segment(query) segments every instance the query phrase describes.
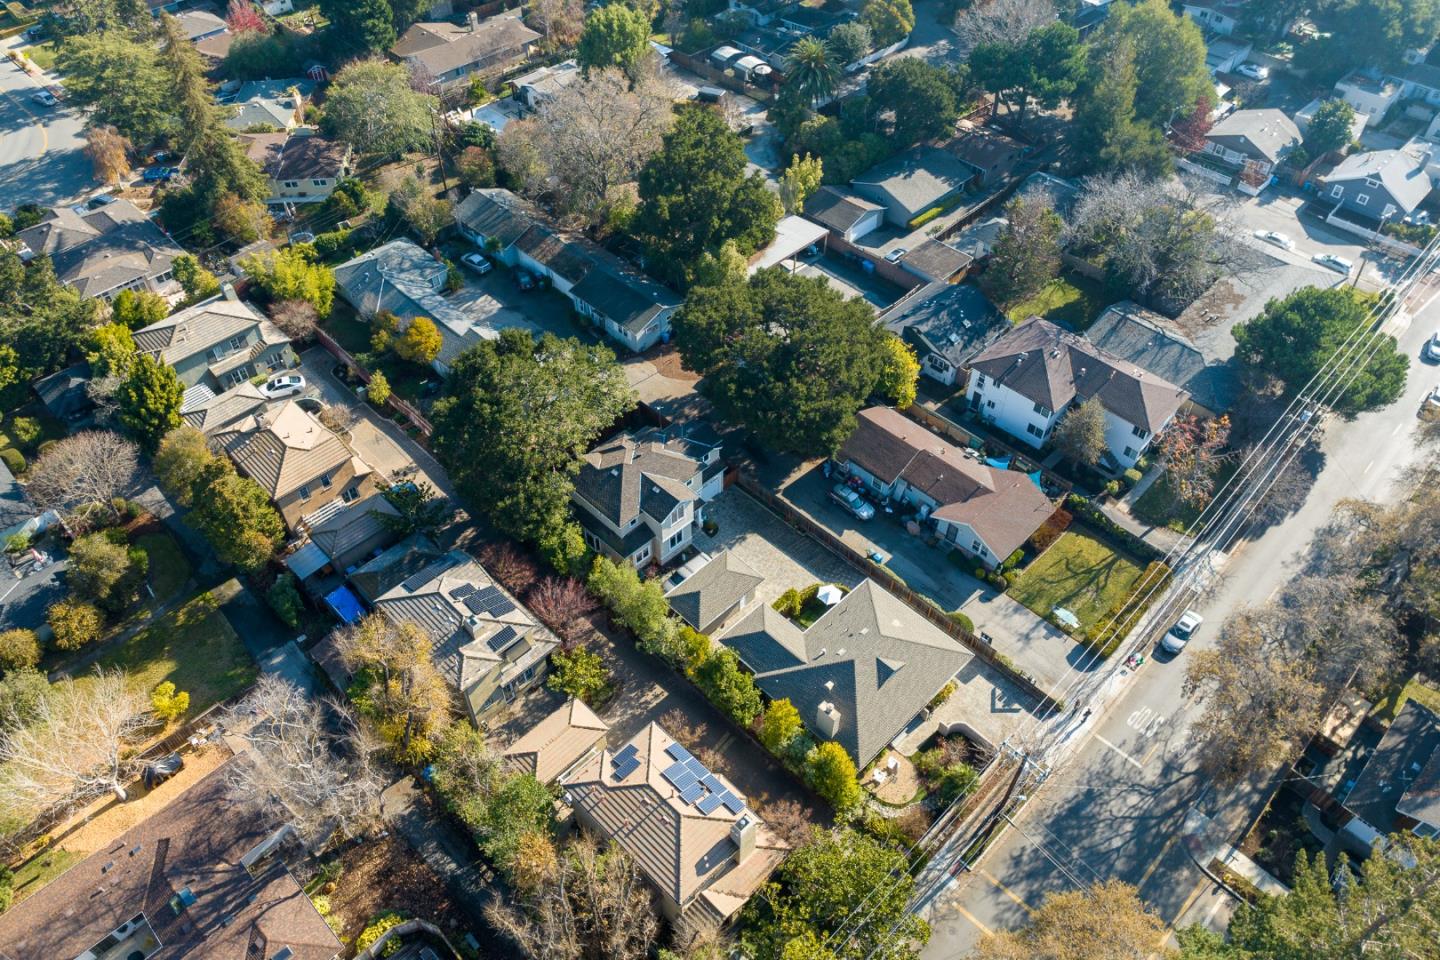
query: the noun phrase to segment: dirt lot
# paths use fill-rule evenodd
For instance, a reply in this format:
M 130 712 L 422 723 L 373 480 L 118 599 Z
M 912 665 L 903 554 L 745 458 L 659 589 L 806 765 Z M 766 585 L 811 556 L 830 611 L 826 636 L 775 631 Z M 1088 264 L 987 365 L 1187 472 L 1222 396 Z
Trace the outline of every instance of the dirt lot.
M 342 871 L 330 894 L 332 915 L 340 917 L 343 923 L 340 935 L 347 943 L 353 941 L 375 915 L 387 910 L 396 910 L 410 917 L 425 919 L 447 931 L 461 929 L 463 924 L 459 910 L 451 900 L 443 882 L 399 836 L 391 835 L 383 839 L 353 847 L 341 854 Z

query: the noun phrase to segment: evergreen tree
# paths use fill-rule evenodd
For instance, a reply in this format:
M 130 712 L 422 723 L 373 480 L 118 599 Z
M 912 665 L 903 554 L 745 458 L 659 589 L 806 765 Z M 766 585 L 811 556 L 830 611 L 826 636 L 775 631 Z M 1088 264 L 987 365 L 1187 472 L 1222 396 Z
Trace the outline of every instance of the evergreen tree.
M 173 369 L 144 354 L 139 354 L 132 361 L 129 375 L 117 392 L 120 423 L 144 450 L 152 453 L 166 434 L 181 424 L 179 413 L 183 391 L 183 387 Z
M 320 9 L 330 23 L 328 34 L 339 48 L 359 53 L 387 51 L 397 40 L 395 13 L 387 0 L 319 0 Z

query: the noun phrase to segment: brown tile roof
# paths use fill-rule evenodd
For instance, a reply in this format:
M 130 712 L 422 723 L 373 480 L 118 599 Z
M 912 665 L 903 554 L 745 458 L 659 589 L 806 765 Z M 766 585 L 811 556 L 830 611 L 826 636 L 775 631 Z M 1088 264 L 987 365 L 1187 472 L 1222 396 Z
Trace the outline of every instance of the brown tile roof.
M 899 479 L 937 502 L 933 517 L 969 525 L 1002 560 L 1021 545 L 1054 512 L 1055 506 L 1023 472 L 997 469 L 968 456 L 964 451 L 889 407 L 871 407 L 858 414 L 858 426 L 839 451 L 836 459 L 853 462 L 888 484 Z
M 543 783 L 549 783 L 589 752 L 604 741 L 608 725 L 580 700 L 573 698 L 540 721 L 504 751 L 503 756 L 514 766 L 533 775 Z
M 292 400 L 259 416 L 242 420 L 216 435 L 216 441 L 222 444 L 240 469 L 262 486 L 272 498 L 280 498 L 353 460 L 359 475 L 369 474 L 370 468 L 350 451 L 345 442 Z
M 540 34 L 532 30 L 515 14 L 502 14 L 480 21 L 473 31 L 468 26 L 444 22 L 415 23 L 408 29 L 391 49 L 392 55 L 403 59 L 416 58 L 438 77 L 469 64 L 485 61 L 508 51 L 517 56 L 521 54 L 525 46 L 540 39 Z
M 624 777 L 618 779 L 609 749 L 593 756 L 561 782 L 577 811 L 635 858 L 642 871 L 666 898 L 688 911 L 700 898 L 723 917 L 731 916 L 782 861 L 789 848 L 748 807 L 735 814 L 720 804 L 708 814 L 681 799 L 680 792 L 661 774 L 676 761 L 665 751 L 675 742 L 658 724 L 651 723 L 626 745 L 634 747 L 638 765 Z M 747 818 L 756 827 L 754 851 L 743 862 L 736 864 L 737 845 L 732 838 L 732 828 Z M 740 796 L 727 779 L 711 773 L 724 789 Z
M 180 311 L 169 317 L 134 332 L 133 337 L 138 351 L 170 366 L 223 344 L 238 336 L 247 336 L 252 329 L 259 327 L 261 344 L 285 343 L 289 340 L 275 325 L 243 302 L 218 298 Z M 249 357 L 243 350 L 232 355 Z
M 296 960 L 331 960 L 342 946 L 287 869 L 273 861 L 253 876 L 240 861 L 280 826 L 234 804 L 227 794 L 231 766 L 249 761 L 236 757 L 212 772 L 156 813 L 0 916 L 0 957 L 4 960 L 66 960 L 84 954 L 122 924 L 142 913 L 161 945 L 147 960 L 241 960 L 248 957 L 271 958 L 287 946 Z M 187 888 L 195 901 L 177 913 L 170 903 Z
M 1041 318 L 1032 317 L 972 359 L 970 368 L 1052 411 L 1063 410 L 1072 400 L 1096 397 L 1106 410 L 1132 424 L 1157 433 L 1188 398 L 1187 391 L 1152 373 L 1100 349 L 1083 338 Z

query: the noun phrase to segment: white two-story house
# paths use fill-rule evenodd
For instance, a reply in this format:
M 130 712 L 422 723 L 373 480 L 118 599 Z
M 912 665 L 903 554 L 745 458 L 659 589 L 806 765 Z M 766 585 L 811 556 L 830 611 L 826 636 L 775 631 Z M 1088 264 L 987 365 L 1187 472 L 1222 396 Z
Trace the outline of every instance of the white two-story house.
M 1054 427 L 1070 408 L 1094 397 L 1105 410 L 1108 456 L 1102 464 L 1117 473 L 1133 466 L 1158 433 L 1166 427 L 1189 396 L 1185 390 L 1148 371 L 1100 349 L 1085 339 L 1041 318 L 1032 317 L 972 359 L 966 395 L 971 408 L 983 419 L 1033 448 L 1043 447 Z
M 701 522 L 703 505 L 722 491 L 724 468 L 717 439 L 672 427 L 667 431 L 651 428 L 621 435 L 604 442 L 586 454 L 571 497 L 588 546 L 612 558 L 639 568 L 651 563 L 665 564 L 691 545 L 693 527 Z

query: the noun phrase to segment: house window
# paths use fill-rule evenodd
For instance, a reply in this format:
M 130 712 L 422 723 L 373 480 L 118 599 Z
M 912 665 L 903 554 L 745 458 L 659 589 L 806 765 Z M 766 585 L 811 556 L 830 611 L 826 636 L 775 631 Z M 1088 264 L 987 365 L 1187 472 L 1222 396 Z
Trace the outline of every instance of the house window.
M 331 473 L 327 471 L 320 477 L 320 481 L 323 487 L 327 489 L 332 486 L 333 478 Z
M 1355 203 L 1359 206 L 1364 206 L 1368 205 L 1369 199 L 1368 195 L 1362 193 L 1355 196 Z
M 319 187 L 324 187 L 328 185 L 328 180 L 324 179 L 311 179 L 312 186 Z
M 978 554 L 984 553 L 986 548 L 982 542 L 977 538 L 972 540 L 971 549 L 972 552 Z
M 237 386 L 250 378 L 251 374 L 249 365 L 245 365 L 233 371 L 232 371 L 225 376 L 224 381 L 227 388 Z
M 682 529 L 671 536 L 667 541 L 667 546 L 672 548 L 679 544 L 684 539 L 684 530 Z
M 244 335 L 231 338 L 229 345 L 231 351 L 237 351 L 243 348 L 245 341 Z
M 299 186 L 299 182 L 295 180 L 288 180 L 283 182 L 283 187 L 291 189 L 298 188 Z
M 1137 451 L 1128 446 L 1124 448 L 1124 456 L 1128 459 L 1134 459 L 1137 455 Z
M 645 562 L 650 557 L 651 549 L 648 544 L 634 554 L 634 559 L 637 564 Z
M 309 484 L 304 484 L 298 490 L 301 502 L 308 501 L 311 496 L 311 492 Z
M 1343 187 L 1337 184 L 1332 187 L 1331 194 L 1332 198 L 1338 198 L 1342 196 L 1343 192 Z
M 1148 435 L 1148 431 L 1138 426 L 1132 426 L 1132 433 L 1136 438 L 1145 439 Z
M 1027 432 L 1038 438 L 1044 438 L 1044 431 L 1043 429 L 1032 424 L 1027 424 L 1026 427 Z
M 986 407 L 993 410 L 996 406 L 996 402 L 994 400 L 986 401 Z
M 982 374 L 977 374 L 975 385 L 977 390 L 983 389 L 986 385 L 986 377 Z
M 359 497 L 358 485 L 352 485 L 343 491 L 342 498 L 347 503 L 352 502 Z
M 1381 184 L 1377 181 L 1372 179 L 1365 179 L 1365 185 L 1370 188 L 1378 188 Z
M 1043 417 L 1049 417 L 1050 413 L 1049 409 L 1043 404 L 1038 402 L 1034 404 L 1033 411 Z

